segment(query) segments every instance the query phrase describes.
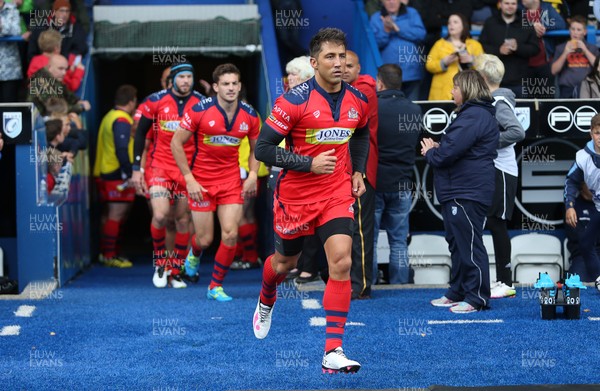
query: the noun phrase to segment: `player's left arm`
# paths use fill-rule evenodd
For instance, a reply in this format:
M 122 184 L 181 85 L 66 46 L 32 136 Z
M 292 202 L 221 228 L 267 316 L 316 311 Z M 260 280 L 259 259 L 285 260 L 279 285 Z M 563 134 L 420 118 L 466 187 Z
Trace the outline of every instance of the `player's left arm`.
M 369 132 L 368 121 L 365 125 L 355 130 L 349 142 L 349 146 L 352 162 L 353 171 L 352 178 L 352 195 L 355 197 L 359 197 L 365 193 L 366 189 L 363 178 L 366 170 L 366 166 L 369 150 Z

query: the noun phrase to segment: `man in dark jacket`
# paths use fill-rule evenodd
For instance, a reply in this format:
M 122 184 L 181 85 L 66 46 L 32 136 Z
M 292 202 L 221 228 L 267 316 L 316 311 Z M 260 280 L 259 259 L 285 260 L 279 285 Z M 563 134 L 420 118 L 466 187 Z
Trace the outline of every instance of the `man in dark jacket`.
M 379 154 L 377 177 L 375 211 L 375 234 L 374 239 L 376 248 L 380 226 L 386 229 L 390 250 L 389 266 L 390 278 L 390 284 L 405 284 L 409 282 L 409 268 L 407 250 L 407 238 L 409 231 L 409 214 L 412 201 L 412 196 L 416 194 L 412 179 L 415 160 L 415 150 L 420 133 L 421 113 L 421 108 L 407 99 L 401 90 L 402 80 L 402 71 L 396 64 L 385 64 L 378 69 L 377 82 L 379 105 L 378 150 Z
M 518 99 L 523 97 L 523 80 L 529 76 L 529 59 L 540 52 L 535 30 L 524 27 L 520 16 L 517 12 L 517 0 L 501 0 L 500 5 L 500 13 L 489 18 L 485 23 L 479 39 L 485 53 L 497 55 L 504 64 L 506 72 L 501 86 L 512 90 Z
M 369 134 L 369 151 L 364 181 L 366 190 L 364 194 L 355 201 L 354 208 L 354 229 L 352 251 L 351 279 L 352 285 L 352 299 L 365 299 L 370 298 L 373 277 L 371 273 L 373 269 L 373 255 L 374 245 L 373 241 L 375 204 L 375 188 L 377 173 L 377 162 L 378 158 L 377 147 L 378 113 L 378 101 L 376 93 L 376 82 L 370 75 L 359 75 L 361 69 L 359 58 L 354 51 L 346 50 L 346 67 L 342 79 L 363 93 L 368 100 Z

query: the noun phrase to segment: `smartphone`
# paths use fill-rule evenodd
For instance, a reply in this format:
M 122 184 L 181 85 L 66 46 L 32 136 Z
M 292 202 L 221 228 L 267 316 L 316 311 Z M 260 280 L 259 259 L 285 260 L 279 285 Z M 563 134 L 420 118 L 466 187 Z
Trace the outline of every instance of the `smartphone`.
M 76 67 L 81 63 L 82 57 L 81 55 L 77 55 L 74 60 L 73 65 L 73 67 Z
M 381 15 L 381 16 L 385 17 L 389 15 L 389 13 L 385 7 L 386 6 L 382 6 L 380 11 Z

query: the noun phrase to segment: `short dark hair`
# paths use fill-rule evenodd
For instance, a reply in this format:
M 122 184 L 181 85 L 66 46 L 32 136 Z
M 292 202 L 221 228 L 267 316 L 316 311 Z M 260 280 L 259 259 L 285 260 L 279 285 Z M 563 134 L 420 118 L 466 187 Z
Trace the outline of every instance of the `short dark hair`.
M 121 85 L 117 90 L 115 94 L 115 99 L 114 103 L 118 106 L 123 106 L 127 105 L 130 101 L 135 101 L 137 94 L 137 90 L 134 86 L 130 85 Z
M 386 89 L 390 89 L 399 90 L 402 88 L 402 69 L 396 64 L 389 63 L 383 65 L 378 68 L 377 78 L 382 82 Z
M 62 97 L 50 96 L 44 103 L 48 115 L 55 115 L 60 116 L 68 114 L 68 104 L 65 99 L 61 98 Z
M 62 131 L 63 124 L 62 120 L 58 119 L 52 119 L 45 122 L 46 132 L 46 138 L 48 143 L 49 143 L 57 137 Z
M 219 79 L 222 75 L 231 73 L 232 74 L 237 74 L 239 79 L 241 80 L 241 73 L 239 69 L 233 64 L 229 63 L 224 63 L 226 64 L 221 64 L 217 66 L 214 70 L 212 74 L 213 81 L 214 83 L 218 83 Z
M 569 22 L 569 26 L 570 28 L 571 24 L 575 22 L 580 24 L 584 26 L 585 29 L 587 29 L 587 21 L 585 17 L 580 15 L 575 15 L 571 17 Z
M 313 36 L 310 42 L 309 47 L 310 57 L 317 58 L 322 48 L 322 44 L 325 42 L 329 42 L 344 46 L 345 49 L 347 47 L 346 38 L 346 34 L 342 30 L 335 28 L 322 28 Z

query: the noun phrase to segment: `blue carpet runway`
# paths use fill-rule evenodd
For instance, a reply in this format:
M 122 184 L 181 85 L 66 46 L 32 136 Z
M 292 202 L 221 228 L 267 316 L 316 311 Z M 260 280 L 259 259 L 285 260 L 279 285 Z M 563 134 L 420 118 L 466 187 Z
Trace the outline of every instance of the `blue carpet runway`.
M 542 321 L 534 289 L 518 289 L 517 298 L 493 301 L 491 310 L 473 314 L 459 315 L 429 305 L 429 300 L 444 294 L 442 289 L 375 290 L 373 300 L 352 302 L 344 346 L 348 356 L 362 363 L 362 369 L 355 375 L 322 375 L 320 367 L 324 337 L 324 312 L 320 306 L 322 292 L 299 292 L 289 283 L 282 287 L 274 312 L 271 332 L 265 340 L 258 340 L 253 336 L 251 321 L 260 288 L 260 270 L 231 271 L 226 281 L 225 291 L 236 299 L 228 303 L 219 303 L 205 299 L 210 272 L 209 265 L 201 265 L 201 282 L 182 290 L 153 288 L 151 281 L 151 267 L 137 265 L 130 269 L 110 269 L 97 266 L 43 300 L 0 301 L 0 331 L 7 326 L 20 326 L 19 335 L 0 336 L 0 390 L 176 390 L 357 389 L 361 388 L 405 390 L 423 388 L 436 384 L 455 386 L 600 383 L 600 293 L 593 288 L 582 292 L 582 320 Z M 22 305 L 36 306 L 30 317 L 16 317 Z

